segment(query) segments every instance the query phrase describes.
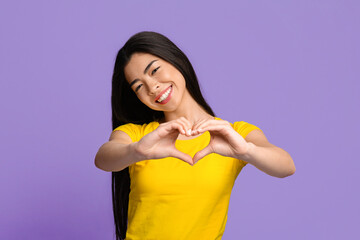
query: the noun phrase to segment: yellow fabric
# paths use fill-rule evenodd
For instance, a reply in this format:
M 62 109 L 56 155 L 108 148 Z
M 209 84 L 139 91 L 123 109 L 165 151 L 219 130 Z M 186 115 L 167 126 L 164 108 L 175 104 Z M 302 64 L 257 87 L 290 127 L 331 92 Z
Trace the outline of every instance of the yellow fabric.
M 208 155 L 192 166 L 176 158 L 171 157 L 159 159 L 141 161 L 129 166 L 129 172 L 131 181 L 130 188 L 128 218 L 128 228 L 125 240 L 176 240 L 197 240 L 201 239 L 214 240 L 221 239 L 224 232 L 227 219 L 227 215 L 231 192 L 235 181 L 238 175 L 247 162 L 213 153 Z M 177 140 L 175 145 L 177 149 L 193 157 L 195 153 L 207 146 L 210 140 L 210 133 L 206 132 L 196 138 L 188 140 Z M 134 143 L 140 140 L 145 135 L 159 127 L 159 122 L 152 122 L 148 124 L 138 125 L 129 123 L 118 127 L 114 131 L 120 130 L 128 134 Z M 233 128 L 244 138 L 253 130 L 261 128 L 246 122 L 242 121 L 232 124 Z

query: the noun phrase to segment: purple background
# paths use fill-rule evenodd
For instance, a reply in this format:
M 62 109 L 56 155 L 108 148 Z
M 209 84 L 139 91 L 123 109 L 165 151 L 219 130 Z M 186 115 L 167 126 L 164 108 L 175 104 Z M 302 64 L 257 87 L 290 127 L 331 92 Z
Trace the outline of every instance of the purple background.
M 158 1 L 1 1 L 0 6 L 0 82 L 1 109 L 0 240 L 27 239 L 114 239 L 110 184 L 111 174 L 97 169 L 94 164 L 94 157 L 99 147 L 108 140 L 111 132 L 111 108 L 110 103 L 111 77 L 116 53 L 130 36 L 142 30 L 152 30 L 165 34 L 187 54 L 197 73 L 205 97 L 218 116 L 229 121 L 246 121 L 261 127 L 270 142 L 288 151 L 293 158 L 297 169 L 296 174 L 284 179 L 272 177 L 249 165 L 244 168 L 236 181 L 231 198 L 227 225 L 223 239 L 359 239 L 360 202 L 359 187 L 359 166 L 360 104 L 359 3 L 355 1 L 325 0 L 273 1 Z

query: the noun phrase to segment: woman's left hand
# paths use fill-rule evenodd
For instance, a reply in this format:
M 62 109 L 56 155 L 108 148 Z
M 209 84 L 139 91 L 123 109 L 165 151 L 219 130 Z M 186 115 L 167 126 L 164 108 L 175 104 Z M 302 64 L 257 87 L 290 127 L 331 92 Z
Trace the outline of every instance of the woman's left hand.
M 209 131 L 211 137 L 210 142 L 205 148 L 198 152 L 194 155 L 193 160 L 194 164 L 201 159 L 207 155 L 211 153 L 216 153 L 224 156 L 237 158 L 242 155 L 246 154 L 248 152 L 249 146 L 248 142 L 238 133 L 234 130 L 230 123 L 224 120 L 219 120 L 212 119 L 208 120 L 204 120 L 194 125 L 192 129 L 194 135 L 200 134 Z

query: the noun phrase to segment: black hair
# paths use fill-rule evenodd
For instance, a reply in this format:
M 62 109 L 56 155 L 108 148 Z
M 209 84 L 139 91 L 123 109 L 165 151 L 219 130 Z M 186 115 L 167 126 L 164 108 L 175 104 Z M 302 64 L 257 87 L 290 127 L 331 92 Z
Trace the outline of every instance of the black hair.
M 139 100 L 127 81 L 124 72 L 125 67 L 134 53 L 149 53 L 162 59 L 173 65 L 184 77 L 186 83 L 186 87 L 193 99 L 210 115 L 215 116 L 215 114 L 202 96 L 196 74 L 190 62 L 185 54 L 171 41 L 163 35 L 155 32 L 147 31 L 143 31 L 132 36 L 119 51 L 116 58 L 112 79 L 112 93 L 111 97 L 112 115 L 112 126 L 113 130 L 119 126 L 128 123 L 143 124 L 158 121 L 164 117 L 163 111 L 156 111 L 148 107 Z M 130 188 L 130 184 L 129 167 L 117 172 L 112 172 L 112 196 L 116 238 L 118 240 L 122 240 L 126 237 L 128 214 L 128 208 Z

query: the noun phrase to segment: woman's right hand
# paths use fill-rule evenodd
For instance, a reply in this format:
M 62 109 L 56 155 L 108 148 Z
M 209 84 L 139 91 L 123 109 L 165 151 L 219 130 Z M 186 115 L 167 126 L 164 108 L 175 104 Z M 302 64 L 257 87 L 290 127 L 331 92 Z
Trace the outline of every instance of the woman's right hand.
M 146 159 L 158 159 L 168 157 L 174 157 L 193 165 L 193 160 L 191 156 L 180 151 L 176 149 L 175 144 L 177 137 L 181 134 L 189 136 L 193 135 L 188 130 L 192 128 L 190 122 L 186 118 L 182 117 L 181 118 L 160 124 L 158 128 L 141 138 L 137 143 L 136 150 Z

